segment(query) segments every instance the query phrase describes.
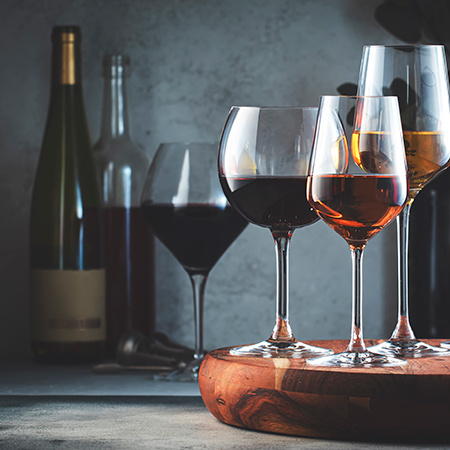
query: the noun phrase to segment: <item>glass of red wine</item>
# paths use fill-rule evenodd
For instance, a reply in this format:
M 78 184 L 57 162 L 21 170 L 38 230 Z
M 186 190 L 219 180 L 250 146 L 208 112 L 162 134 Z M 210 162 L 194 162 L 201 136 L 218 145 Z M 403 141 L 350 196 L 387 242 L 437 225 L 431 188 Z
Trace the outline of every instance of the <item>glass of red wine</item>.
M 450 164 L 450 107 L 448 73 L 444 46 L 428 45 L 411 45 L 389 46 L 374 45 L 364 47 L 360 70 L 358 93 L 362 95 L 397 95 L 399 102 L 408 169 L 409 189 L 407 205 L 399 216 L 397 222 L 398 248 L 398 306 L 397 323 L 390 339 L 376 346 L 373 351 L 408 358 L 449 356 L 449 352 L 442 348 L 430 345 L 416 338 L 409 319 L 408 272 L 408 244 L 410 211 L 416 196 Z M 420 298 L 424 302 L 429 302 L 430 298 Z
M 400 214 L 406 202 L 408 190 L 407 169 L 397 97 L 347 97 L 323 96 L 320 101 L 307 188 L 308 199 L 321 219 L 346 240 L 351 250 L 353 283 L 352 296 L 352 321 L 350 342 L 346 351 L 331 356 L 309 359 L 308 363 L 319 366 L 340 367 L 351 367 L 394 366 L 404 364 L 405 360 L 390 356 L 377 354 L 366 349 L 363 337 L 362 314 L 362 266 L 363 252 L 367 242 Z
M 144 215 L 154 234 L 167 248 L 172 253 L 188 274 L 193 288 L 194 306 L 195 345 L 193 359 L 184 370 L 178 370 L 158 378 L 173 381 L 197 381 L 199 367 L 204 356 L 203 339 L 203 312 L 205 285 L 210 271 L 223 254 L 248 224 L 228 203 L 220 185 L 217 174 L 217 144 L 199 143 L 164 143 L 159 146 L 149 170 L 141 198 L 141 207 Z
M 294 336 L 289 322 L 288 311 L 289 301 L 288 253 L 290 240 L 294 231 L 317 221 L 318 217 L 306 199 L 306 184 L 313 136 L 317 112 L 317 108 L 283 107 L 234 107 L 230 110 L 222 133 L 219 152 L 219 174 L 223 189 L 229 201 L 249 222 L 269 229 L 275 242 L 277 270 L 276 316 L 273 331 L 268 339 L 258 343 L 234 348 L 229 352 L 234 355 L 265 357 L 309 357 L 334 353 L 330 350 L 311 346 L 297 340 Z

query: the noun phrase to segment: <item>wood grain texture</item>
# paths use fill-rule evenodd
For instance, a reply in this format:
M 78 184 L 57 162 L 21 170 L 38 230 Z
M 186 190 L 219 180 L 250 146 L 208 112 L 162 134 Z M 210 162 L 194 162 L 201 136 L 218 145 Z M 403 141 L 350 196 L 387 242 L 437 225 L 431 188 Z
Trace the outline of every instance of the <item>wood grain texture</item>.
M 450 439 L 450 357 L 410 359 L 405 366 L 390 368 L 322 368 L 307 365 L 304 359 L 294 358 L 265 358 L 234 356 L 229 354 L 229 348 L 213 350 L 204 358 L 199 375 L 200 391 L 205 405 L 216 418 L 227 424 L 249 429 L 302 436 L 341 439 L 375 439 L 379 440 L 402 439 Z M 347 341 L 308 341 L 309 344 L 333 349 L 336 353 L 346 349 Z M 431 344 L 438 345 L 440 340 L 426 340 Z M 372 345 L 381 342 L 367 340 L 366 345 Z

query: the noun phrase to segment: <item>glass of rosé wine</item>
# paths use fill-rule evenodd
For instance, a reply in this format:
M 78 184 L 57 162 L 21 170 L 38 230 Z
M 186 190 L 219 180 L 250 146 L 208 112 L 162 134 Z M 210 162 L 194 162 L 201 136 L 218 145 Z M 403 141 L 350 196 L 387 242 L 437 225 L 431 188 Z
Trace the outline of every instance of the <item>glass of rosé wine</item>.
M 365 367 L 394 366 L 404 364 L 405 360 L 391 356 L 377 354 L 366 349 L 363 337 L 362 292 L 362 266 L 363 252 L 367 242 L 400 214 L 406 202 L 408 190 L 407 169 L 397 97 L 353 97 L 323 96 L 320 101 L 307 188 L 308 199 L 320 218 L 348 243 L 351 251 L 353 280 L 351 337 L 346 351 L 330 356 L 308 359 L 307 363 L 318 366 L 339 367 Z

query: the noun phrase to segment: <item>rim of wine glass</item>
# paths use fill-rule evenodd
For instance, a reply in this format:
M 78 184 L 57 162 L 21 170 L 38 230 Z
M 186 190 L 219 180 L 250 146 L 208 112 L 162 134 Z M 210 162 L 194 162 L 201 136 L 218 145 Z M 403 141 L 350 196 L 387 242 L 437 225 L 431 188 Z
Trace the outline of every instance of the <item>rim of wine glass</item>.
M 158 146 L 157 147 L 157 151 L 158 151 L 164 146 L 180 146 L 185 151 L 186 147 L 193 146 L 206 146 L 210 147 L 214 146 L 218 147 L 219 143 L 218 141 L 202 141 L 204 142 L 196 141 L 176 141 L 172 142 L 160 142 Z
M 243 109 L 259 109 L 257 110 L 263 109 L 267 110 L 274 109 L 272 110 L 285 109 L 290 109 L 311 110 L 317 110 L 318 108 L 319 107 L 309 106 L 305 107 L 301 106 L 239 106 L 235 105 L 230 108 L 232 109 L 236 108 Z
M 191 145 L 189 144 L 196 145 L 209 145 L 217 143 L 216 141 L 166 141 L 168 142 L 163 141 L 165 142 L 160 142 L 159 145 Z
M 365 45 L 364 44 L 363 49 L 370 48 L 381 48 L 400 49 L 404 49 L 411 48 L 409 49 L 436 48 L 444 48 L 444 46 L 439 44 L 416 44 L 418 45 L 412 44 L 403 44 L 405 45 L 399 44 L 386 45 L 378 44 L 368 44 L 370 45 Z
M 386 98 L 391 98 L 399 100 L 397 96 L 388 95 L 390 96 L 374 96 L 354 95 L 322 95 L 321 98 L 348 98 L 346 99 L 371 98 L 377 99 Z

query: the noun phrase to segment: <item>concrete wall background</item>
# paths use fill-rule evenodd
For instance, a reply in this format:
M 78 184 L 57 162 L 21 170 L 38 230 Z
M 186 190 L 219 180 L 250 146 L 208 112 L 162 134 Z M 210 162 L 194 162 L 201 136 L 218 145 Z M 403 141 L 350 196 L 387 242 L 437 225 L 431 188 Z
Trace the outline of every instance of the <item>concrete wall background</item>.
M 373 13 L 380 0 L 95 0 L 60 1 L 2 0 L 0 4 L 0 53 L 2 60 L 0 75 L 0 200 L 2 215 L 0 222 L 0 355 L 28 355 L 29 334 L 27 253 L 29 202 L 47 111 L 50 83 L 50 31 L 54 25 L 75 24 L 82 26 L 83 43 L 84 92 L 92 139 L 98 139 L 102 98 L 101 58 L 105 52 L 127 52 L 132 60 L 131 103 L 135 139 L 143 144 L 150 159 L 161 141 L 211 141 L 218 138 L 229 108 L 233 105 L 293 105 L 316 106 L 321 94 L 337 94 L 336 87 L 345 82 L 357 82 L 362 45 L 400 43 L 376 23 Z M 274 322 L 275 266 L 273 243 L 269 231 L 250 225 L 212 270 L 206 292 L 205 317 L 205 344 L 210 348 L 257 341 L 268 337 Z M 291 251 L 291 323 L 298 339 L 348 338 L 350 326 L 351 267 L 348 246 L 329 228 L 320 222 L 294 233 Z M 369 242 L 365 256 L 365 337 L 387 337 L 395 322 L 396 295 L 395 224 Z M 186 274 L 166 249 L 157 245 L 157 268 L 158 328 L 181 342 L 193 344 L 193 315 L 190 285 Z

